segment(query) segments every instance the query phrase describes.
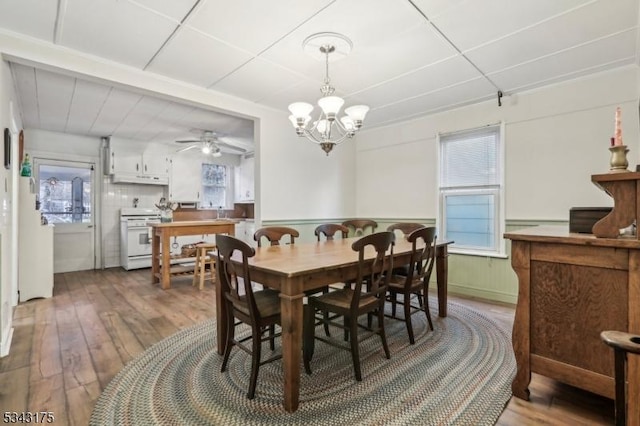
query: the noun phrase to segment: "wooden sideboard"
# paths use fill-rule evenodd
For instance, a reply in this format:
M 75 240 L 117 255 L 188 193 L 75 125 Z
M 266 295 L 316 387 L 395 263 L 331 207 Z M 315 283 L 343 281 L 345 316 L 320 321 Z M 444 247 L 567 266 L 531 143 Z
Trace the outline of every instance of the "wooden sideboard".
M 529 385 L 532 371 L 566 383 L 611 398 L 615 395 L 613 350 L 599 338 L 602 330 L 615 330 L 640 334 L 640 241 L 634 238 L 598 238 L 592 235 L 569 233 L 567 227 L 543 226 L 506 233 L 505 238 L 512 240 L 511 262 L 519 280 L 519 290 L 513 330 L 513 347 L 517 364 L 517 373 L 512 385 L 513 395 L 522 399 L 529 400 Z M 628 356 L 628 424 L 640 425 L 640 393 L 640 357 Z

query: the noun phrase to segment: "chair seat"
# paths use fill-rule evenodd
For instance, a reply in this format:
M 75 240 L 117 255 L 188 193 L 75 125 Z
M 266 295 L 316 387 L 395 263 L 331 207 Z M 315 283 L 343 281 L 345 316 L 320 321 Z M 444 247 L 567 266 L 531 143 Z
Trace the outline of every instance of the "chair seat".
M 350 288 L 345 288 L 330 292 L 314 298 L 309 301 L 320 308 L 334 312 L 337 311 L 348 311 L 351 305 L 351 301 L 353 297 L 354 290 Z M 380 302 L 378 300 L 375 296 L 367 296 L 360 299 L 359 310 L 369 311 Z
M 395 275 L 391 277 L 389 284 L 389 291 L 396 292 L 400 292 L 404 291 L 407 279 L 406 276 L 395 276 Z M 419 280 L 414 280 L 411 284 L 410 291 L 416 291 L 422 289 L 422 282 Z
M 269 289 L 257 291 L 253 293 L 258 311 L 263 318 L 280 315 L 280 299 L 279 294 L 276 290 Z M 246 315 L 250 314 L 245 302 L 241 305 L 237 305 L 235 308 Z M 239 297 L 242 302 L 247 301 L 246 295 L 244 295 Z

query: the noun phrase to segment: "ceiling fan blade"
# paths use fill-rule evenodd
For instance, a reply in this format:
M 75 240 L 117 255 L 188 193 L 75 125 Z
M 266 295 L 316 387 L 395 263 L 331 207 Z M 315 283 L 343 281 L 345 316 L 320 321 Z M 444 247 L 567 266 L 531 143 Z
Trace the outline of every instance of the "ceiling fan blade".
M 195 144 L 180 149 L 175 152 L 183 152 L 191 149 L 198 148 L 199 148 L 199 145 Z
M 179 143 L 194 143 L 201 142 L 201 139 L 187 139 L 185 140 L 177 140 L 174 142 Z

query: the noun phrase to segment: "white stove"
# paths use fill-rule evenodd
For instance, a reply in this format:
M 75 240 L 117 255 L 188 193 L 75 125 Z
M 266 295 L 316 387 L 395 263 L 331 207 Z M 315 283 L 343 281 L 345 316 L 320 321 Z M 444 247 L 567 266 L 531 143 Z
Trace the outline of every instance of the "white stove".
M 121 266 L 127 270 L 151 267 L 152 254 L 151 237 L 151 227 L 147 224 L 155 222 L 160 222 L 160 212 L 156 209 L 134 208 L 122 208 L 120 211 L 121 233 Z

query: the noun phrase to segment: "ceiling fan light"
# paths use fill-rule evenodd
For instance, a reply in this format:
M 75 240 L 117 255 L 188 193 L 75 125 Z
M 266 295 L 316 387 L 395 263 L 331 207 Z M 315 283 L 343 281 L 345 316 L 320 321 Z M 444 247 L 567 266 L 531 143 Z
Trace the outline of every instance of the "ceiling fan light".
M 354 122 L 363 121 L 366 115 L 369 110 L 369 107 L 365 105 L 355 105 L 345 109 L 345 112 Z
M 337 96 L 326 96 L 318 99 L 318 104 L 322 109 L 326 116 L 330 119 L 334 118 L 338 114 L 344 103 L 343 99 Z
M 222 153 L 220 149 L 221 148 L 217 148 L 213 151 L 212 156 L 218 158 L 216 157 L 221 157 L 222 155 Z
M 210 154 L 212 150 L 211 145 L 207 143 L 205 145 L 204 143 L 201 149 L 203 154 Z

